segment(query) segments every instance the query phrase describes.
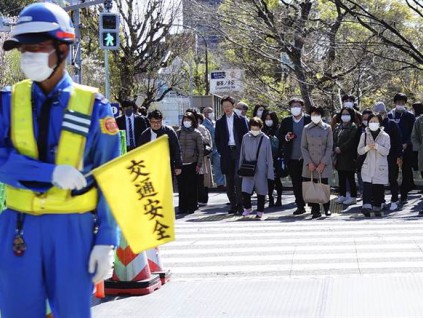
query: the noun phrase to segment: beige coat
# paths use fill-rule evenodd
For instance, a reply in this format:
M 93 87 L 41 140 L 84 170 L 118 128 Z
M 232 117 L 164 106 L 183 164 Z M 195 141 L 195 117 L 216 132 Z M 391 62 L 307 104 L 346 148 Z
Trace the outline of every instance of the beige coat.
M 361 135 L 359 144 L 357 150 L 358 154 L 361 155 L 367 154 L 361 170 L 361 176 L 364 182 L 375 184 L 380 184 L 384 185 L 389 183 L 388 172 L 388 162 L 387 158 L 390 148 L 390 138 L 388 134 L 384 132 L 383 127 L 382 128 L 375 141 L 368 128 L 366 128 L 365 132 Z M 376 148 L 370 150 L 369 145 L 372 144 L 376 144 Z M 364 137 L 366 133 L 367 137 Z M 366 140 L 366 146 L 365 143 L 365 138 Z
M 313 163 L 317 166 L 323 162 L 326 166 L 321 176 L 323 178 L 330 178 L 332 175 L 332 160 L 333 138 L 332 128 L 327 124 L 322 122 L 317 125 L 310 123 L 304 127 L 301 142 L 301 148 L 303 159 L 304 159 L 302 175 L 305 178 L 310 178 L 311 176 L 308 166 L 309 163 Z M 315 172 L 313 176 L 318 176 Z
M 423 171 L 423 116 L 419 116 L 415 121 L 411 136 L 411 141 L 413 145 L 413 151 L 419 152 L 418 153 L 418 167 L 419 171 Z
M 200 174 L 204 174 L 204 186 L 210 188 L 214 186 L 211 161 L 209 157 L 210 155 L 208 156 L 204 156 L 204 159 L 203 164 L 200 170 Z M 203 144 L 207 144 L 213 147 L 213 143 L 210 132 L 209 131 L 206 127 L 201 124 L 199 124 L 197 129 L 199 130 L 202 136 Z

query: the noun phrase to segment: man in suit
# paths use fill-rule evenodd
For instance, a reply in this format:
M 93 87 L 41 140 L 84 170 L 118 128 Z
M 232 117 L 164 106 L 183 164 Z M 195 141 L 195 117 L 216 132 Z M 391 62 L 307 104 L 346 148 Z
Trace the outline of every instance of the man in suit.
M 146 130 L 149 126 L 145 117 L 144 116 L 136 115 L 135 114 L 137 110 L 137 106 L 134 101 L 125 100 L 121 102 L 121 106 L 124 114 L 115 119 L 120 130 L 126 130 L 126 134 L 127 152 L 133 149 L 137 146 L 136 142 L 139 138 L 144 130 Z
M 215 142 L 217 150 L 221 157 L 221 168 L 222 172 L 226 177 L 227 195 L 230 202 L 229 214 L 241 214 L 243 211 L 241 185 L 241 178 L 238 176 L 237 171 L 239 167 L 239 161 L 241 145 L 243 136 L 249 131 L 244 119 L 237 115 L 234 111 L 235 100 L 232 97 L 228 96 L 221 99 L 221 104 L 224 114 L 220 119 L 216 121 L 215 138 Z
M 292 182 L 294 194 L 295 195 L 297 208 L 294 212 L 294 215 L 299 215 L 305 213 L 305 205 L 302 192 L 302 178 L 303 160 L 301 150 L 301 139 L 304 126 L 311 122 L 310 115 L 304 114 L 304 101 L 299 98 L 293 98 L 289 100 L 289 105 L 292 116 L 287 117 L 282 120 L 278 136 L 280 147 L 280 152 L 283 157 L 288 169 L 289 174 Z

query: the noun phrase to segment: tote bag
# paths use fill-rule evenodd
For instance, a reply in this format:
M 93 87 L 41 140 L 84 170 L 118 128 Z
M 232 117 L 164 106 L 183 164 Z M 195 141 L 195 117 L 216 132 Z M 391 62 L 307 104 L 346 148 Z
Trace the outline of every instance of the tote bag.
M 321 183 L 321 176 L 319 173 L 319 180 L 317 183 L 313 181 L 313 173 L 311 173 L 311 181 L 303 181 L 302 184 L 303 198 L 305 203 L 326 203 L 330 201 L 330 186 L 325 184 Z

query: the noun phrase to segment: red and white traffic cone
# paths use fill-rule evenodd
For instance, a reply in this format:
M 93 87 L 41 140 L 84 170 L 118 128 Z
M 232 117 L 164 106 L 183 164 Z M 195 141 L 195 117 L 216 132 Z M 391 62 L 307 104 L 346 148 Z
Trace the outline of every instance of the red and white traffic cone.
M 159 275 L 151 273 L 145 251 L 139 254 L 134 254 L 123 237 L 122 236 L 120 244 L 116 251 L 113 275 L 111 279 L 105 281 L 105 295 L 141 295 L 150 294 L 161 287 L 161 283 Z
M 149 265 L 150 269 L 151 270 L 153 274 L 157 274 L 161 277 L 160 278 L 162 285 L 169 281 L 171 277 L 171 273 L 170 270 L 164 270 L 161 261 L 158 247 L 155 248 L 153 248 L 146 251 Z

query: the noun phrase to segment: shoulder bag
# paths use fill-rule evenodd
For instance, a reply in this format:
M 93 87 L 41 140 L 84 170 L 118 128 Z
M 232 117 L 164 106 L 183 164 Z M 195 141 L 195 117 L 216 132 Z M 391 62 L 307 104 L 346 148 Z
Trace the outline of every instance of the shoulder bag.
M 238 171 L 238 175 L 242 177 L 252 177 L 255 175 L 256 167 L 258 159 L 259 153 L 261 146 L 263 138 L 263 135 L 260 140 L 256 154 L 256 160 L 254 161 L 248 161 L 244 160 L 241 164 L 241 165 Z

